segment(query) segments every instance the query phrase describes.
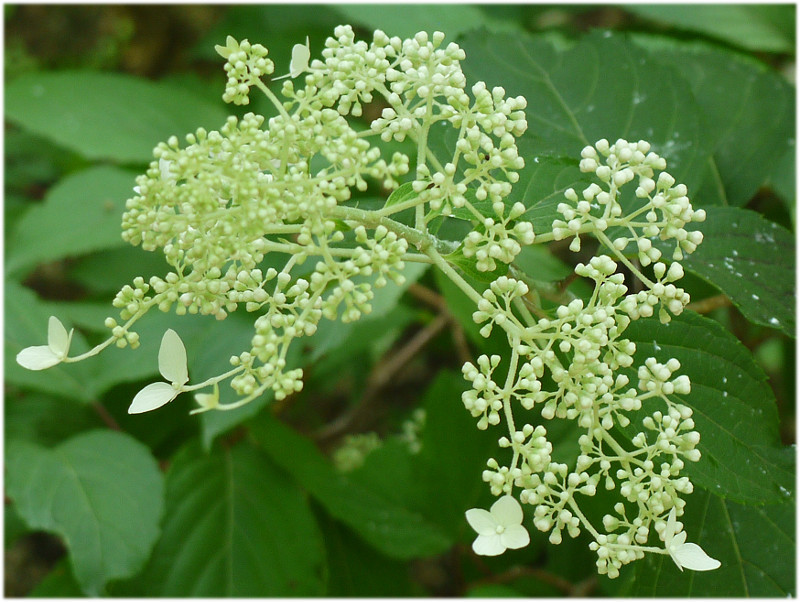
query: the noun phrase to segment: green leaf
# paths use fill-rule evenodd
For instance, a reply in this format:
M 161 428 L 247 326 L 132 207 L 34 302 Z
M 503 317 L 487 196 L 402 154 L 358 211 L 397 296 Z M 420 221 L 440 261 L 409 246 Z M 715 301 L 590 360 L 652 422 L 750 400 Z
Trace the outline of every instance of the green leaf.
M 213 130 L 224 124 L 228 112 L 221 106 L 211 104 L 182 89 L 122 74 L 70 71 L 48 73 L 39 72 L 22 75 L 7 86 L 5 92 L 6 118 L 92 160 L 109 160 L 124 163 L 150 162 L 155 145 L 173 135 L 181 136 L 202 126 Z
M 793 53 L 795 49 L 794 40 L 795 7 L 790 4 L 781 5 L 759 4 L 694 4 L 684 5 L 651 4 L 625 4 L 625 10 L 672 27 L 711 36 L 749 50 L 757 51 Z
M 523 95 L 527 101 L 528 130 L 520 142 L 527 165 L 515 187 L 524 190 L 529 184 L 529 168 L 540 175 L 535 159 L 579 162 L 581 148 L 602 138 L 650 141 L 654 151 L 665 157 L 671 174 L 691 188 L 699 183 L 709 151 L 702 136 L 698 106 L 681 74 L 652 58 L 624 36 L 610 32 L 594 32 L 581 38 L 577 44 L 567 48 L 558 47 L 543 36 L 501 34 L 489 35 L 484 32 L 471 32 L 460 42 L 467 55 L 462 67 L 469 81 L 484 80 L 489 87 L 502 85 L 510 96 Z M 541 180 L 531 191 L 536 197 L 525 204 L 532 205 L 543 198 L 542 191 L 552 195 L 559 187 Z M 550 169 L 550 179 L 560 174 L 561 169 Z
M 481 498 L 489 501 L 488 486 L 481 480 L 481 475 L 486 466 L 486 461 L 497 449 L 497 433 L 477 430 L 476 421 L 463 406 L 461 395 L 469 386 L 460 373 L 442 372 L 423 394 L 421 404 L 425 411 L 425 424 L 421 438 L 421 448 L 415 468 L 416 479 L 423 481 L 426 486 L 426 495 L 422 501 L 425 514 L 455 537 L 472 541 L 474 534 L 466 522 L 464 512 L 478 505 Z
M 151 275 L 165 275 L 170 269 L 162 253 L 158 252 L 147 252 L 138 247 L 127 246 L 111 249 L 83 257 L 70 263 L 68 274 L 70 279 L 80 284 L 95 293 L 113 296 L 126 284 L 130 284 L 136 276 Z M 117 224 L 118 233 L 121 227 Z
M 393 191 L 387 199 L 385 204 L 384 209 L 403 202 L 416 198 L 419 195 L 413 189 L 412 182 L 406 182 Z
M 744 209 L 727 207 L 708 207 L 706 222 L 687 228 L 702 230 L 705 239 L 694 253 L 685 257 L 681 262 L 685 269 L 694 273 L 713 285 L 728 296 L 745 317 L 754 323 L 778 329 L 793 338 L 795 334 L 795 238 L 792 233 L 775 223 L 765 219 L 758 213 Z
M 520 182 L 514 186 L 507 202 L 512 203 L 518 201 L 522 202 L 529 208 L 519 219 L 531 222 L 537 235 L 551 233 L 554 219 L 564 219 L 557 211 L 558 204 L 565 201 L 564 193 L 569 187 L 580 191 L 592 181 L 587 174 L 580 172 L 577 158 L 555 158 L 541 157 L 525 154 L 530 157 L 520 175 Z
M 550 253 L 543 245 L 530 245 L 523 246 L 520 254 L 514 259 L 514 266 L 520 269 L 529 277 L 533 280 L 539 282 L 556 282 L 568 277 L 573 273 L 573 269 L 566 264 L 561 259 Z
M 488 488 L 480 476 L 486 467 L 486 461 L 497 449 L 497 434 L 477 430 L 475 420 L 463 406 L 461 395 L 468 385 L 460 374 L 453 372 L 442 372 L 424 393 L 420 403 L 425 412 L 424 426 L 418 440 L 421 446 L 418 453 L 410 453 L 408 444 L 397 437 L 386 438 L 380 448 L 369 453 L 362 466 L 348 474 L 353 480 L 385 498 L 416 512 L 442 529 L 453 539 L 471 543 L 475 535 L 465 519 L 465 512 L 471 508 L 490 505 L 492 501 Z
M 104 427 L 97 413 L 87 406 L 79 406 L 62 398 L 27 391 L 24 395 L 6 395 L 4 407 L 5 441 L 20 439 L 47 446 L 55 445 L 82 431 Z
M 796 206 L 796 167 L 797 163 L 796 150 L 793 144 L 775 164 L 769 180 L 769 184 L 778 195 L 786 204 L 794 221 Z
M 638 36 L 635 40 L 666 65 L 681 72 L 701 110 L 703 138 L 714 154 L 708 164 L 708 175 L 703 185 L 699 188 L 686 181 L 692 199 L 700 206 L 712 204 L 745 205 L 770 176 L 777 161 L 794 146 L 796 91 L 782 76 L 752 59 L 699 42 L 681 43 L 671 39 L 652 36 Z
M 327 553 L 329 581 L 326 596 L 335 598 L 372 597 L 409 597 L 413 595 L 412 583 L 408 576 L 409 572 L 408 562 L 395 560 L 378 553 L 359 538 L 350 529 L 320 512 L 319 519 L 322 529 Z
M 718 323 L 690 312 L 685 312 L 664 326 L 656 319 L 641 319 L 632 322 L 623 335 L 637 344 L 635 366 L 642 365 L 647 357 L 655 357 L 660 363 L 676 357 L 681 363 L 680 374 L 686 374 L 691 379 L 692 393 L 679 401 L 693 408 L 693 418 L 701 438 L 698 448 L 702 454 L 700 461 L 687 463 L 686 471 L 694 483 L 711 491 L 715 494 L 742 503 L 772 503 L 785 501 L 793 489 L 794 469 L 774 450 L 779 450 L 778 421 L 774 395 L 763 372 L 754 361 L 750 352 L 728 331 Z M 650 414 L 657 408 L 651 404 L 645 404 L 640 414 Z
M 715 496 L 705 490 L 698 490 L 688 500 L 685 517 L 681 517 L 690 542 L 698 543 L 711 557 L 719 560 L 723 566 L 713 571 L 703 572 L 680 571 L 669 556 L 650 554 L 642 561 L 635 563 L 636 576 L 631 594 L 635 597 L 756 597 L 796 597 L 795 534 L 795 503 L 771 504 L 760 506 L 741 505 Z
M 408 510 L 355 483 L 351 478 L 336 471 L 310 442 L 267 414 L 263 414 L 251 424 L 251 431 L 256 440 L 282 468 L 288 471 L 323 507 L 332 516 L 352 528 L 369 544 L 392 558 L 405 559 L 435 555 L 449 548 L 452 542 L 439 528 L 416 513 Z
M 456 250 L 449 254 L 444 256 L 445 260 L 452 265 L 456 266 L 460 271 L 473 280 L 484 283 L 490 283 L 494 281 L 499 277 L 505 275 L 508 271 L 509 265 L 500 261 L 496 261 L 496 268 L 490 272 L 479 271 L 476 266 L 477 261 L 477 257 L 465 257 L 463 253 L 463 244 L 456 249 Z
M 18 273 L 31 269 L 39 263 L 122 246 L 126 244 L 120 236 L 120 225 L 126 199 L 131 196 L 135 173 L 110 166 L 98 166 L 89 168 L 66 177 L 49 190 L 43 203 L 32 208 L 20 219 L 8 242 L 9 254 L 6 266 L 6 274 Z
M 296 486 L 259 450 L 244 442 L 231 447 L 218 447 L 206 455 L 197 442 L 192 442 L 174 456 L 166 480 L 166 509 L 163 533 L 144 572 L 129 587 L 140 587 L 146 597 L 262 597 L 317 596 L 323 593 L 322 573 L 324 560 L 321 536 L 307 502 Z
M 491 11 L 486 11 L 477 5 L 419 4 L 415 6 L 386 4 L 364 4 L 352 5 L 343 4 L 335 6 L 346 22 L 365 26 L 368 30 L 383 29 L 389 36 L 412 37 L 421 30 L 431 35 L 436 28 L 446 33 L 446 41 L 452 41 L 462 33 L 482 27 L 487 27 L 493 31 L 518 31 L 522 29 L 521 24 L 512 20 L 495 19 Z
M 68 548 L 75 577 L 87 595 L 101 596 L 108 581 L 129 576 L 140 570 L 158 536 L 163 502 L 162 476 L 154 459 L 147 448 L 133 438 L 119 432 L 91 431 L 73 438 L 50 450 L 20 440 L 9 443 L 6 456 L 6 492 L 16 504 L 17 511 L 30 527 L 54 533 L 63 538 Z
M 14 543 L 20 538 L 27 534 L 30 530 L 16 511 L 14 504 L 4 503 L 3 541 L 5 550 L 9 550 Z M 8 594 L 6 589 L 6 596 Z
M 398 304 L 395 309 L 381 318 L 362 320 L 350 324 L 328 321 L 322 323 L 327 327 L 318 329 L 313 340 L 320 336 L 324 337 L 315 341 L 310 354 L 305 354 L 312 368 L 307 374 L 304 389 L 317 391 L 322 394 L 340 387 L 343 381 L 355 383 L 355 388 L 350 397 L 355 401 L 367 385 L 367 373 L 373 365 L 397 343 L 410 326 L 419 320 L 419 313 L 402 304 Z

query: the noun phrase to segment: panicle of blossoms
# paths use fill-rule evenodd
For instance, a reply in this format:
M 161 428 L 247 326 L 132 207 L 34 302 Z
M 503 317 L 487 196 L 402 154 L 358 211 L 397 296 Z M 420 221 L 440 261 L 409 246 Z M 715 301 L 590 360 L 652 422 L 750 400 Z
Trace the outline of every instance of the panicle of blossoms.
M 551 231 L 538 242 L 572 237 L 571 250 L 579 251 L 583 234 L 596 237 L 608 251 L 575 268 L 576 274 L 595 283 L 589 300 L 574 299 L 548 314 L 535 305 L 529 284 L 516 277 L 499 276 L 482 292 L 475 291 L 450 264 L 459 254 L 483 273 L 514 262 L 523 246 L 537 242 L 523 204 L 506 202 L 524 164 L 516 140 L 527 131 L 526 99 L 478 81 L 469 86 L 460 66 L 466 53 L 439 32 L 418 34 L 405 40 L 376 31 L 370 42 L 356 40 L 352 27 L 342 25 L 326 41 L 320 57 L 312 59 L 309 40 L 296 46 L 279 96 L 261 80 L 275 71 L 265 47 L 229 37 L 216 51 L 226 60 L 225 101 L 245 105 L 254 87 L 264 93 L 277 112 L 269 119 L 252 113 L 230 118 L 217 130 L 199 129 L 181 142 L 175 135 L 155 148 L 149 169 L 138 177 L 122 221 L 123 239 L 148 251 L 161 250 L 171 270 L 162 276 L 137 277 L 113 298 L 121 320 L 106 318 L 111 337 L 82 356 L 68 357 L 71 335 L 56 318 L 51 318 L 47 346 L 28 347 L 16 357 L 21 365 L 36 370 L 93 356 L 111 344 L 136 348 L 140 342 L 132 327 L 149 309 L 214 316 L 221 321 L 238 308 L 255 315 L 250 347 L 229 358 L 229 371 L 190 385 L 185 347 L 175 331 L 164 333 L 157 366 L 166 381 L 145 386 L 128 409 L 134 414 L 162 407 L 184 393 L 212 387 L 212 393 L 196 393 L 197 412 L 235 409 L 270 391 L 279 400 L 303 388 L 302 370 L 288 365 L 289 348 L 296 339 L 314 335 L 322 319 L 354 321 L 371 312 L 375 289 L 402 280 L 407 260 L 434 264 L 477 304 L 473 318 L 486 338 L 498 327 L 508 336 L 509 357 L 483 355 L 462 367 L 471 387 L 461 398 L 482 429 L 506 423 L 497 445 L 512 456 L 507 466 L 490 457 L 482 477 L 499 500 L 488 510 L 468 510 L 467 520 L 479 534 L 472 549 L 493 556 L 530 542 L 518 500 L 533 506 L 534 524 L 556 544 L 585 530 L 591 533 L 599 571 L 615 578 L 621 566 L 653 551 L 670 555 L 680 568 L 710 570 L 718 565 L 687 539 L 678 520 L 692 485 L 681 469 L 700 458 L 691 410 L 674 396 L 689 394 L 691 386 L 676 360 L 650 358 L 634 367 L 635 345 L 623 335 L 631 321 L 658 313 L 663 322 L 680 313 L 689 302 L 688 294 L 674 284 L 684 276 L 679 260 L 701 243 L 703 235 L 684 226 L 705 219 L 647 142 L 603 141 L 582 150 L 581 170 L 599 179 L 579 193 L 568 188 Z M 572 420 L 581 433 L 575 467 L 554 461 L 545 421 Z M 407 177 L 412 193 L 377 210 L 359 209 L 352 196 L 376 184 L 391 192 Z M 597 527 L 587 520 L 579 505 L 600 487 L 618 492 L 621 500 Z M 440 241 L 428 224 L 441 215 L 469 221 L 472 229 L 461 241 Z M 363 116 L 365 104 L 381 102 L 382 111 L 364 130 L 349 118 Z M 637 207 L 624 209 L 619 189 L 635 179 Z M 387 152 L 381 142 L 412 140 L 416 153 Z M 227 378 L 240 399 L 221 404 L 218 384 Z M 629 294 L 620 264 L 642 282 L 644 290 Z M 675 242 L 669 267 L 655 239 Z M 631 441 L 622 440 L 618 426 L 640 429 Z M 391 217 L 413 209 L 413 227 Z M 534 416 L 518 429 L 514 415 L 522 410 Z M 262 266 L 266 256 L 283 256 L 273 267 Z M 647 546 L 654 530 L 665 547 Z M 644 410 L 647 417 L 633 425 L 634 413 Z M 441 140 L 456 139 L 443 151 Z M 626 370 L 639 378 L 634 387 Z M 638 268 L 652 269 L 653 280 Z
M 551 317 L 533 318 L 526 305 L 527 286 L 511 278 L 498 279 L 484 292 L 473 317 L 485 337 L 497 326 L 506 332 L 511 352 L 507 369 L 501 372 L 501 356 L 480 356 L 477 367 L 468 361 L 462 371 L 471 386 L 461 399 L 482 430 L 501 423 L 504 416 L 508 435 L 499 438 L 499 446 L 513 452 L 508 466 L 491 457 L 482 476 L 494 495 L 509 495 L 519 487 L 519 500 L 533 507 L 533 525 L 557 545 L 565 535 L 575 538 L 585 529 L 592 535 L 599 573 L 615 578 L 622 566 L 650 552 L 668 553 L 676 560 L 675 545 L 663 537 L 666 516 L 670 513 L 673 526 L 685 503 L 681 496 L 692 493 L 692 482 L 681 473 L 686 461 L 699 461 L 698 440 L 691 409 L 674 397 L 691 393 L 689 377 L 677 374 L 681 364 L 673 357 L 662 363 L 651 356 L 637 369 L 638 383 L 631 383 L 629 369 L 634 369 L 635 344 L 623 336 L 631 320 L 653 315 L 652 308 L 661 302 L 662 321 L 669 312 L 678 315 L 689 301 L 687 293 L 672 284 L 684 275 L 679 263 L 666 267 L 648 237 L 677 240 L 675 260 L 701 243 L 702 234 L 682 230 L 686 222 L 703 220 L 704 212 L 692 210 L 684 187 L 663 171 L 655 180 L 655 170 L 664 170 L 667 164 L 643 142 L 629 143 L 621 139 L 611 146 L 604 139 L 582 152 L 581 170 L 595 173 L 606 188 L 593 183 L 579 196 L 569 188 L 557 210 L 566 219 L 553 222 L 553 239 L 575 236 L 571 249 L 580 250 L 579 234 L 592 235 L 603 241 L 615 258 L 601 254 L 574 268 L 577 275 L 594 281 L 595 289 L 588 301 L 577 299 L 556 308 Z M 578 440 L 579 454 L 574 466 L 552 460 L 546 427 L 527 424 L 519 431 L 514 420 L 522 410 L 546 420 L 573 420 L 581 433 Z M 595 496 L 599 487 L 616 492 L 622 499 L 598 526 L 591 523 L 580 508 L 582 499 Z M 656 282 L 647 279 L 623 253 L 629 241 L 636 241 L 641 265 L 652 264 Z M 621 187 L 638 177 L 638 205 L 625 211 L 619 201 Z M 678 566 L 707 571 L 715 561 L 695 560 L 696 544 L 682 544 L 681 553 L 692 559 Z M 618 264 L 622 263 L 641 279 L 647 290 L 630 296 Z M 617 426 L 640 429 L 630 442 L 620 436 Z M 665 548 L 648 546 L 653 530 L 662 535 Z M 605 232 L 622 225 L 628 233 L 610 241 Z M 645 408 L 647 416 L 636 425 L 633 417 Z
M 434 214 L 451 215 L 454 209 L 466 208 L 468 218 L 475 224 L 479 239 L 471 238 L 464 241 L 466 256 L 479 255 L 477 269 L 488 272 L 496 268 L 495 259 L 509 264 L 520 251 L 520 245 L 533 243 L 533 229 L 530 223 L 519 221 L 509 228 L 509 222 L 515 221 L 525 212 L 514 205 L 509 212 L 503 202 L 524 163 L 514 140 L 527 130 L 524 97 L 507 98 L 503 87 L 490 89 L 481 81 L 471 87 L 472 97 L 466 92 L 466 79 L 459 64 L 466 56 L 455 42 L 442 47 L 444 34 L 435 31 L 431 38 L 424 31 L 405 41 L 376 30 L 371 43 L 356 41 L 351 26 L 339 26 L 327 41 L 323 54 L 324 61 L 315 60 L 310 63 L 304 89 L 295 91 L 293 82 L 284 83 L 284 95 L 308 102 L 317 102 L 319 107 L 335 106 L 341 114 L 361 115 L 363 103 L 372 102 L 377 93 L 389 104 L 369 127 L 385 141 L 412 138 L 417 144 L 416 179 L 412 182 L 416 205 L 427 206 Z M 457 132 L 455 147 L 446 161 L 430 151 L 427 144 L 429 135 L 448 124 Z M 493 215 L 484 215 L 474 207 L 474 200 L 492 202 Z
M 163 276 L 139 277 L 119 291 L 113 302 L 120 317 L 105 320 L 111 338 L 80 358 L 92 356 L 109 344 L 139 346 L 133 324 L 151 309 L 213 316 L 220 321 L 239 308 L 257 314 L 250 348 L 230 358 L 232 370 L 197 385 L 181 383 L 181 392 L 213 385 L 214 392 L 195 395 L 201 411 L 238 407 L 271 389 L 279 399 L 302 388 L 302 372 L 286 365 L 288 349 L 294 339 L 313 335 L 321 318 L 353 321 L 370 312 L 374 288 L 401 281 L 404 262 L 413 255 L 410 248 L 452 251 L 454 247 L 439 241 L 426 230 L 431 218 L 461 208 L 482 238 L 464 240 L 465 256 L 477 255 L 479 270 L 493 269 L 495 260 L 510 263 L 533 238 L 532 226 L 520 220 L 524 206 L 505 207 L 503 201 L 523 164 L 514 140 L 527 129 L 524 98 L 507 98 L 502 87 L 489 90 L 479 81 L 469 93 L 460 64 L 465 52 L 452 42 L 444 46 L 442 32 L 421 33 L 405 41 L 376 30 L 371 42 L 357 41 L 351 26 L 339 26 L 325 43 L 321 58 L 312 59 L 309 41 L 294 46 L 288 74 L 278 97 L 262 80 L 276 70 L 265 47 L 229 37 L 218 47 L 228 79 L 223 99 L 234 104 L 247 104 L 254 88 L 264 93 L 278 111 L 270 120 L 252 113 L 230 118 L 217 130 L 199 129 L 181 141 L 175 135 L 157 146 L 148 170 L 136 179 L 135 195 L 127 201 L 122 223 L 123 239 L 148 251 L 162 251 L 171 269 Z M 371 180 L 391 191 L 411 169 L 408 155 L 388 152 L 372 142 L 409 137 L 416 143 L 413 189 L 417 195 L 406 203 L 376 211 L 359 210 L 350 203 L 353 191 L 366 191 Z M 459 136 L 447 159 L 429 149 L 429 137 L 435 127 L 451 127 Z M 363 104 L 379 100 L 387 106 L 365 131 L 355 128 L 347 117 L 361 115 Z M 241 398 L 233 404 L 220 404 L 216 386 L 225 377 Z M 58 361 L 73 361 L 60 346 L 48 348 L 46 360 L 27 363 L 45 366 Z M 395 213 L 414 206 L 417 219 L 413 229 L 389 218 Z M 284 269 L 259 267 L 268 255 L 279 253 L 287 257 Z M 482 215 L 473 202 L 488 199 L 493 203 L 493 216 Z
M 237 42 L 230 34 L 226 40 L 226 46 L 217 45 L 215 49 L 223 58 L 227 59 L 224 67 L 228 78 L 223 99 L 227 102 L 242 105 L 249 104 L 249 91 L 254 79 L 273 73 L 275 64 L 267 57 L 268 51 L 262 44 L 250 44 L 247 39 Z

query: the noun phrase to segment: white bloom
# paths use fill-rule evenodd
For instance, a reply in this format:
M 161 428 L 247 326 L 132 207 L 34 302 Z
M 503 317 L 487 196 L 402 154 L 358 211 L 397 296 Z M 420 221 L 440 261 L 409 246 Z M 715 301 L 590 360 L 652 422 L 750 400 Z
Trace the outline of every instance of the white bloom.
M 707 571 L 719 568 L 722 564 L 717 560 L 710 557 L 695 543 L 685 543 L 687 536 L 685 530 L 675 534 L 677 523 L 675 506 L 670 512 L 664 534 L 664 540 L 666 549 L 675 563 L 682 572 L 684 568 L 697 571 Z
M 308 70 L 310 55 L 310 44 L 308 36 L 307 36 L 305 45 L 301 44 L 294 44 L 292 51 L 292 55 L 290 63 L 290 73 L 273 79 L 278 80 L 287 77 L 295 78 Z
M 528 545 L 530 538 L 526 529 L 522 526 L 523 514 L 521 506 L 515 498 L 509 495 L 505 495 L 497 500 L 488 511 L 481 509 L 471 509 L 466 512 L 466 518 L 471 527 L 479 534 L 473 544 L 473 549 L 478 555 L 493 556 L 500 555 L 507 549 L 518 549 Z
M 158 356 L 159 370 L 162 376 L 171 383 L 161 382 L 153 383 L 143 388 L 134 398 L 128 410 L 128 414 L 138 414 L 156 409 L 175 399 L 189 379 L 188 374 L 186 354 L 185 348 L 180 338 L 175 331 L 168 329 L 163 336 Z
M 162 181 L 168 181 L 172 179 L 171 170 L 171 164 L 172 162 L 161 157 L 159 160 L 159 167 Z
M 67 332 L 62 323 L 56 317 L 50 316 L 48 326 L 48 344 L 44 346 L 36 346 L 28 347 L 19 352 L 16 357 L 17 363 L 30 370 L 41 370 L 51 367 L 60 363 L 67 357 L 74 329 Z

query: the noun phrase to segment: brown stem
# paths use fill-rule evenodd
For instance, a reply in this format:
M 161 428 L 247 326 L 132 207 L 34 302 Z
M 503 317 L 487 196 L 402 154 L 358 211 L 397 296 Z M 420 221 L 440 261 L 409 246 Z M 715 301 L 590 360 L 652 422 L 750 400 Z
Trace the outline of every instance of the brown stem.
M 446 302 L 443 296 L 428 288 L 417 283 L 414 283 L 409 287 L 408 292 L 419 300 L 429 305 L 448 318 L 452 329 L 452 335 L 455 349 L 461 364 L 471 360 L 472 356 L 463 328 L 454 315 L 450 312 Z
M 541 568 L 531 567 L 516 565 L 501 573 L 489 576 L 478 581 L 477 584 L 503 584 L 511 582 L 523 577 L 533 577 L 557 589 L 567 596 L 572 597 L 582 597 L 588 594 L 593 588 L 596 583 L 596 579 L 592 577 L 576 584 L 574 584 L 567 580 Z
M 703 300 L 691 303 L 686 308 L 697 313 L 704 314 L 709 313 L 714 310 L 719 308 L 731 306 L 731 300 L 724 294 L 714 296 L 704 299 Z
M 408 287 L 408 292 L 413 296 L 440 312 L 444 312 L 448 311 L 447 304 L 443 297 L 443 296 L 428 288 L 417 283 L 413 283 Z
M 120 426 L 113 417 L 101 403 L 95 401 L 91 404 L 96 413 L 97 413 L 105 425 L 109 428 L 116 431 L 120 431 L 122 430 Z
M 322 443 L 328 442 L 346 432 L 365 412 L 378 397 L 380 390 L 391 381 L 394 376 L 438 334 L 449 324 L 449 317 L 442 312 L 424 328 L 418 332 L 402 347 L 398 351 L 390 350 L 374 368 L 368 379 L 365 391 L 358 403 L 347 412 L 326 426 L 315 434 L 315 439 Z

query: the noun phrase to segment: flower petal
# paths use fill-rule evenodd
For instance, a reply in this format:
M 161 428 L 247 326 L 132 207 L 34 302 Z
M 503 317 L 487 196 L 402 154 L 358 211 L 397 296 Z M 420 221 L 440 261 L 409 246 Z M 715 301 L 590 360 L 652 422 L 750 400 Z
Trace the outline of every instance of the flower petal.
M 167 381 L 181 385 L 185 384 L 188 380 L 188 374 L 186 354 L 185 348 L 179 336 L 174 330 L 168 329 L 163 336 L 158 356 L 159 366 L 159 370 L 162 375 Z
M 709 557 L 699 545 L 692 543 L 685 543 L 673 549 L 671 555 L 678 565 L 694 571 L 707 571 L 719 568 L 721 565 L 720 561 Z
M 518 501 L 512 496 L 506 495 L 499 498 L 491 507 L 490 512 L 497 523 L 504 526 L 515 525 L 521 525 L 523 518 L 523 511 Z
M 50 316 L 48 324 L 48 345 L 56 356 L 62 358 L 66 356 L 69 347 L 71 336 L 67 331 L 59 319 L 54 316 Z
M 472 547 L 476 554 L 486 556 L 496 556 L 502 554 L 506 549 L 499 535 L 495 533 L 491 535 L 479 535 L 473 543 Z
M 17 354 L 16 359 L 17 363 L 23 367 L 30 370 L 42 370 L 61 363 L 61 358 L 56 355 L 48 345 L 43 346 L 34 346 L 28 347 L 22 350 Z
M 228 35 L 226 39 L 226 46 L 215 45 L 215 49 L 219 55 L 226 59 L 228 59 L 231 54 L 239 49 L 239 45 L 237 41 L 232 36 Z
M 307 70 L 310 56 L 309 40 L 307 36 L 306 45 L 300 44 L 294 44 L 292 51 L 292 57 L 290 63 L 290 74 L 292 78 L 296 77 Z
M 180 393 L 172 385 L 162 382 L 157 382 L 146 386 L 136 394 L 128 410 L 128 414 L 138 414 L 156 409 L 165 405 L 174 399 Z
M 675 534 L 676 524 L 676 509 L 674 505 L 669 513 L 665 529 L 663 533 L 663 540 L 668 548 Z
M 471 527 L 480 535 L 492 535 L 496 534 L 497 523 L 490 513 L 484 509 L 471 509 L 466 512 L 466 518 Z
M 521 525 L 512 525 L 507 527 L 501 535 L 501 541 L 504 546 L 509 549 L 518 549 L 527 546 L 530 542 L 530 537 L 528 531 Z
M 161 178 L 164 181 L 168 181 L 172 178 L 170 168 L 172 162 L 162 157 L 159 160 L 159 166 Z

